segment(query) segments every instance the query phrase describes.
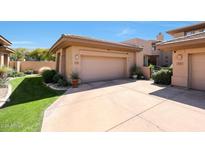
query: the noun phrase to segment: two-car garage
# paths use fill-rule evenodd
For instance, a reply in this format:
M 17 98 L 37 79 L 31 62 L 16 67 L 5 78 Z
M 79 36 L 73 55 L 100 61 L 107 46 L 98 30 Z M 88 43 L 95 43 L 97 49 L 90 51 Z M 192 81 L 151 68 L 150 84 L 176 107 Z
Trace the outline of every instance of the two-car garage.
M 51 47 L 50 51 L 57 55 L 57 67 L 60 73 L 70 79 L 72 73 L 76 71 L 79 75 L 81 82 L 86 83 L 84 82 L 100 81 L 118 79 L 122 78 L 129 77 L 130 72 L 130 68 L 136 63 L 137 55 L 142 49 L 137 46 L 133 45 L 129 45 L 121 43 L 111 42 L 84 37 L 80 36 L 72 35 L 62 35 L 60 39 Z
M 94 81 L 107 80 L 122 78 L 125 78 L 126 76 L 126 58 L 116 57 L 110 57 L 92 56 L 81 56 L 81 71 L 80 77 L 81 75 L 81 80 L 84 82 Z

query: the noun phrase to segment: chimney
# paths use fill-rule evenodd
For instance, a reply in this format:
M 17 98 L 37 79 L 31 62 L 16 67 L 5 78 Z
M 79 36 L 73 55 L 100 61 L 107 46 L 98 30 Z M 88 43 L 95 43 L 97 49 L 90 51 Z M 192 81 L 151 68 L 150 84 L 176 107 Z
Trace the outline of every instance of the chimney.
M 159 41 L 163 41 L 164 39 L 164 37 L 162 33 L 161 32 L 156 36 L 156 40 Z

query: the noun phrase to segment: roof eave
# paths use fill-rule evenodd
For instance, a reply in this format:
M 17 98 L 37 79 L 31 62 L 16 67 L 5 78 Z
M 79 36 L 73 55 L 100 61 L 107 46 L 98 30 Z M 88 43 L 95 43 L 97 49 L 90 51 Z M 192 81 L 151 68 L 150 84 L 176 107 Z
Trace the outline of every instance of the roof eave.
M 50 49 L 49 51 L 52 53 L 55 53 L 59 48 L 63 47 L 76 46 L 88 46 L 86 47 L 98 46 L 99 48 L 114 49 L 121 48 L 126 50 L 137 51 L 141 51 L 142 49 L 143 48 L 132 46 L 127 45 L 123 44 L 120 44 L 108 42 L 103 42 L 96 40 L 92 40 L 80 38 L 72 37 L 73 36 L 62 35 Z
M 6 39 L 6 38 L 1 35 L 0 34 L 0 39 L 6 44 L 4 45 L 11 46 L 12 44 L 12 43 Z
M 165 42 L 157 45 L 157 49 L 161 50 L 162 51 L 173 50 L 177 50 L 190 48 L 194 48 L 205 47 L 205 38 L 201 38 L 199 39 L 195 39 L 183 41 L 175 42 L 167 43 Z
M 170 30 L 165 33 L 167 33 L 171 35 L 181 32 L 192 30 L 203 28 L 205 28 L 205 22 L 202 22 L 188 26 L 183 27 Z

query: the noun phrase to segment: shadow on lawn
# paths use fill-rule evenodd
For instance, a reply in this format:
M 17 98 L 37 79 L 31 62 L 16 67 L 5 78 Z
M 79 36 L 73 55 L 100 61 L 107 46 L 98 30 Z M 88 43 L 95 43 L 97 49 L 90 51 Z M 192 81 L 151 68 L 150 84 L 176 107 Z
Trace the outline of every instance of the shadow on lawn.
M 58 96 L 64 93 L 64 91 L 56 91 L 49 88 L 44 85 L 43 85 L 41 77 L 26 77 L 16 88 L 12 93 L 9 99 L 10 99 L 10 101 L 6 103 L 3 107 L 3 108 L 11 106 L 16 105 L 27 103 L 30 103 L 31 101 L 35 101 L 52 97 Z

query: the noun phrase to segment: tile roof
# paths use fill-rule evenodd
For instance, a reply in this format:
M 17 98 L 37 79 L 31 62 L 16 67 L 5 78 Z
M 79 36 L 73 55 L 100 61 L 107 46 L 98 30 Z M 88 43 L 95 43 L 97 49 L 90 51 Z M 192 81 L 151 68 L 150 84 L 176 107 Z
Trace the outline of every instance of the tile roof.
M 130 45 L 123 43 L 107 41 L 98 39 L 96 39 L 88 37 L 76 35 L 66 34 L 62 34 L 62 35 L 54 44 L 50 49 L 49 51 L 52 52 L 56 51 L 59 47 L 59 43 L 60 44 L 63 42 L 71 45 L 75 43 L 75 44 L 77 43 L 83 45 L 81 44 L 93 46 L 96 45 L 100 45 L 104 47 L 114 48 L 118 47 L 116 48 L 121 48 L 135 50 L 139 51 L 142 50 L 139 46 L 135 45 Z

